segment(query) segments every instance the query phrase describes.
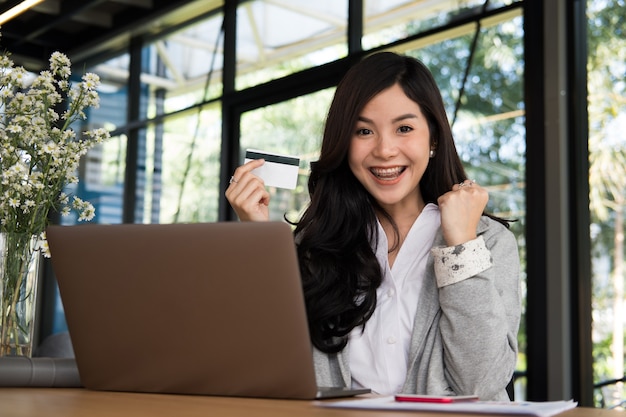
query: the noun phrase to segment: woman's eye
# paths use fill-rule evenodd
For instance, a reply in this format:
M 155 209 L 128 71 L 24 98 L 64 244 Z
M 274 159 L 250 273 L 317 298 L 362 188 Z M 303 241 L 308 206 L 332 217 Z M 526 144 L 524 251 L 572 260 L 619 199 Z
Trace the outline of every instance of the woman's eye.
M 365 128 L 359 128 L 361 129 L 357 129 L 356 134 L 360 136 L 363 136 L 371 134 L 373 132 L 369 129 Z
M 399 127 L 398 131 L 402 133 L 407 133 L 413 130 L 410 126 L 402 126 L 400 127 Z

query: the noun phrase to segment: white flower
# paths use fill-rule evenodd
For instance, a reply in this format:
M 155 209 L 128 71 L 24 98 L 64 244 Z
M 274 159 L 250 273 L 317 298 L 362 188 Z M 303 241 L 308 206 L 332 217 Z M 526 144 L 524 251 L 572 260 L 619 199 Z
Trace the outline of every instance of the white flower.
M 62 191 L 70 184 L 78 183 L 77 170 L 80 157 L 93 147 L 109 137 L 108 131 L 101 129 L 88 130 L 81 133 L 78 140 L 74 129 L 81 130 L 74 123 L 86 117 L 86 110 L 99 106 L 98 87 L 101 81 L 96 74 L 86 73 L 75 87 L 71 85 L 71 63 L 66 55 L 55 51 L 50 57 L 48 70 L 41 71 L 29 86 L 25 86 L 27 72 L 24 68 L 15 66 L 7 54 L 0 54 L 0 232 L 21 232 L 38 234 L 46 228 L 49 209 L 57 210 L 63 215 L 68 215 L 73 210 L 77 211 L 80 222 L 94 219 L 95 210 L 91 203 L 75 198 L 69 205 L 70 197 Z M 57 113 L 58 108 L 67 109 L 61 114 Z
M 11 133 L 18 134 L 22 132 L 23 130 L 21 126 L 13 124 L 12 124 L 7 127 L 7 131 L 8 131 Z
M 70 68 L 71 62 L 67 56 L 59 52 L 54 52 L 49 59 L 51 72 L 67 80 L 71 74 Z
M 93 206 L 86 208 L 81 211 L 78 220 L 81 221 L 91 221 L 95 216 L 95 209 Z
M 95 209 L 91 203 L 84 201 L 77 197 L 73 197 L 72 207 L 79 212 L 79 216 L 78 221 L 88 221 L 92 220 L 95 215 Z
M 10 73 L 10 82 L 14 87 L 19 88 L 23 88 L 26 80 L 26 73 L 25 69 L 21 67 L 18 67 L 13 69 Z
M 100 83 L 100 79 L 99 76 L 93 73 L 86 73 L 82 78 L 83 82 L 82 84 L 85 89 L 90 90 L 94 90 L 98 87 Z
M 32 200 L 27 200 L 20 206 L 21 210 L 25 213 L 29 213 L 31 209 L 35 206 L 35 202 Z
M 46 234 L 44 230 L 40 235 L 40 239 L 38 241 L 38 247 L 34 249 L 36 250 L 40 250 L 44 257 L 48 258 L 52 257 L 50 252 Z
M 59 148 L 58 148 L 57 144 L 52 141 L 48 141 L 42 148 L 44 152 L 48 154 L 55 155 L 59 152 Z
M 0 55 L 0 68 L 3 69 L 8 69 L 13 67 L 13 63 L 10 59 L 8 55 Z

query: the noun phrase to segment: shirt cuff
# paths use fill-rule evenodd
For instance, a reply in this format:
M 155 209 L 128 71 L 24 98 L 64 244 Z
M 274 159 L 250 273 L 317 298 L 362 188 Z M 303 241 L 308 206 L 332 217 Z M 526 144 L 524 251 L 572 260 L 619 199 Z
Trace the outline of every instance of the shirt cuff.
M 490 251 L 486 247 L 484 240 L 482 236 L 478 236 L 477 238 L 466 243 L 450 247 L 438 247 L 430 249 L 434 259 L 434 269 L 437 280 L 437 284 L 439 288 L 462 281 L 478 274 L 484 271 L 492 266 L 492 260 Z

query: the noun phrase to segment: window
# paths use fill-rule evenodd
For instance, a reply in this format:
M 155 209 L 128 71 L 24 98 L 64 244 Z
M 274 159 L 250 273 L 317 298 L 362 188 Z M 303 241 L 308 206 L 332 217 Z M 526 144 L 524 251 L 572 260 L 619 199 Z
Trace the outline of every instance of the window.
M 307 184 L 311 161 L 315 161 L 319 154 L 325 116 L 331 101 L 335 89 L 328 89 L 248 112 L 243 114 L 241 120 L 241 147 L 242 153 L 239 161 L 243 162 L 245 150 L 249 148 L 296 156 L 300 157 L 300 166 L 296 190 L 270 189 L 271 195 L 270 216 L 271 220 L 282 220 L 286 214 L 288 220 L 297 220 L 302 211 L 309 202 L 308 189 Z
M 347 15 L 348 7 L 347 0 L 320 0 L 312 2 L 305 0 L 255 0 L 241 3 L 237 12 L 237 89 L 243 89 L 294 73 L 304 69 L 324 64 L 347 55 Z
M 486 6 L 488 11 L 514 2 L 510 0 L 502 1 L 466 0 L 462 1 L 454 0 L 431 1 L 391 0 L 364 0 L 365 11 L 363 45 L 364 49 L 368 50 L 380 46 L 402 40 L 416 34 L 444 26 L 456 20 L 462 20 L 477 14 Z
M 154 170 L 155 174 L 160 171 L 160 186 L 154 187 L 155 193 L 151 202 L 154 219 L 145 222 L 164 223 L 217 221 L 217 214 L 221 141 L 221 113 L 218 101 L 200 111 L 187 112 L 183 117 L 170 118 L 163 124 L 150 129 L 150 136 L 155 142 L 154 153 L 155 161 L 160 158 L 162 170 Z M 158 149 L 157 137 L 161 137 L 161 149 Z
M 146 46 L 143 57 L 145 63 L 143 64 L 142 81 L 149 86 L 149 104 L 148 117 L 170 113 L 191 107 L 206 100 L 218 98 L 222 93 L 223 52 L 222 13 L 215 13 L 209 17 L 165 36 L 156 39 Z
M 590 191 L 592 282 L 594 381 L 597 385 L 595 396 L 596 405 L 603 407 L 624 407 L 626 399 L 626 387 L 624 383 L 626 312 L 624 245 L 626 178 L 626 138 L 623 133 L 626 129 L 626 84 L 623 77 L 626 72 L 626 38 L 623 31 L 624 7 L 620 1 L 589 0 L 587 8 L 589 29 L 588 84 Z

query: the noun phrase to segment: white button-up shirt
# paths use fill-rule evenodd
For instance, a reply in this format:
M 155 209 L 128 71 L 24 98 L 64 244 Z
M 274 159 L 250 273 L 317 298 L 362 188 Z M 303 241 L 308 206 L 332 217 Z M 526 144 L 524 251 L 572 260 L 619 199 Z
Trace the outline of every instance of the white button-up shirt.
M 389 395 L 400 391 L 406 379 L 409 349 L 415 315 L 422 285 L 427 260 L 436 232 L 440 225 L 440 212 L 435 204 L 427 204 L 412 226 L 397 255 L 392 268 L 388 265 L 388 242 L 382 226 L 378 222 L 378 241 L 372 245 L 378 261 L 383 270 L 383 282 L 377 290 L 377 303 L 374 313 L 365 326 L 364 332 L 362 327 L 355 328 L 350 335 L 349 354 L 353 387 L 370 387 L 374 393 Z

